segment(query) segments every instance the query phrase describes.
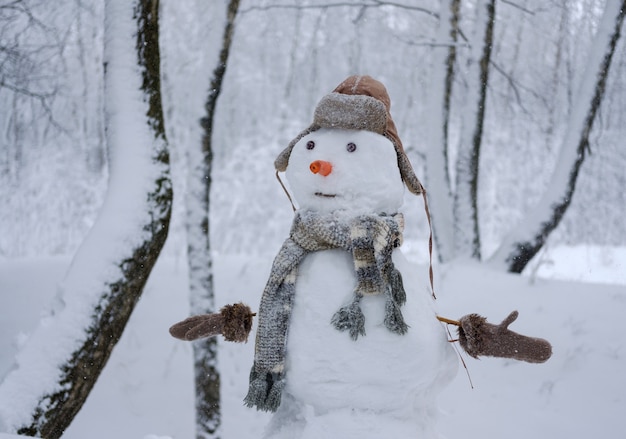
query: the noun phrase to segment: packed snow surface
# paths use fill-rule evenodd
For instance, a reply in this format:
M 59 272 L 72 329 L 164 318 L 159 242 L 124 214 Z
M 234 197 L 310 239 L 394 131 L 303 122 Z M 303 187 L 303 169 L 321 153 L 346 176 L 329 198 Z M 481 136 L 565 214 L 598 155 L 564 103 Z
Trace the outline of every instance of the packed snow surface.
M 402 273 L 408 298 L 402 309 L 410 329 L 404 337 L 391 333 L 381 324 L 383 307 L 379 297 L 370 297 L 362 303 L 366 321 L 366 335 L 355 341 L 330 326 L 329 317 L 348 299 L 354 284 L 353 261 L 344 251 L 334 250 L 310 254 L 301 266 L 288 341 L 286 402 L 274 416 L 243 406 L 255 344 L 221 344 L 220 355 L 224 438 L 321 438 L 338 434 L 343 438 L 392 437 L 445 437 L 525 439 L 529 437 L 617 437 L 626 428 L 623 413 L 626 408 L 625 346 L 616 326 L 626 312 L 626 289 L 622 286 L 544 280 L 539 276 L 548 265 L 569 268 L 551 271 L 578 280 L 585 272 L 598 271 L 606 282 L 609 271 L 603 271 L 601 258 L 577 262 L 572 253 L 544 255 L 542 264 L 530 268 L 530 277 L 506 274 L 478 264 L 463 262 L 435 267 L 437 302 L 431 302 L 426 265 L 410 263 L 396 250 L 394 262 Z M 111 358 L 83 409 L 64 435 L 64 439 L 155 438 L 188 438 L 194 436 L 193 374 L 191 344 L 169 337 L 168 327 L 189 315 L 187 261 L 168 249 L 156 265 L 141 300 Z M 334 211 L 340 195 L 346 195 L 341 204 L 346 215 L 376 212 L 394 213 L 401 203 L 403 191 L 392 146 L 384 137 L 369 133 L 320 131 L 302 139 L 294 149 L 287 172 L 290 186 L 301 208 Z M 36 328 L 42 315 L 48 317 L 70 259 L 0 260 L 0 308 L 4 313 L 0 325 L 0 374 L 6 376 L 21 345 Z M 435 313 L 454 319 L 477 312 L 496 324 L 515 308 L 521 315 L 510 329 L 524 334 L 546 338 L 553 344 L 553 358 L 541 365 L 489 358 L 477 361 L 459 353 L 458 360 L 445 336 L 445 327 L 435 320 Z M 214 254 L 217 306 L 242 301 L 257 307 L 275 253 L 259 256 Z M 21 405 L 36 390 L 40 380 L 34 380 L 0 401 L 0 413 Z M 613 250 L 606 259 L 613 271 L 623 271 L 624 254 Z M 333 170 L 325 176 L 310 171 L 310 164 L 317 160 L 329 161 Z M 48 362 L 45 352 L 29 352 L 28 361 L 35 366 Z M 65 342 L 63 338 L 52 341 L 46 349 L 61 351 Z M 376 167 L 377 183 L 369 188 L 368 168 Z M 315 148 L 305 146 L 313 138 Z M 337 197 L 319 197 L 317 192 Z M 462 357 L 468 369 L 460 367 Z M 602 255 L 609 250 L 594 249 Z
M 441 393 L 438 428 L 446 438 L 500 438 L 517 439 L 563 437 L 586 439 L 592 437 L 619 438 L 626 429 L 624 414 L 626 410 L 626 346 L 618 325 L 626 312 L 626 284 L 606 285 L 587 283 L 580 276 L 606 272 L 602 261 L 587 259 L 587 253 L 577 249 L 568 253 L 563 248 L 551 260 L 565 278 L 567 266 L 574 281 L 536 279 L 501 273 L 479 265 L 462 263 L 435 267 L 438 313 L 454 319 L 471 312 L 479 312 L 493 322 L 499 322 L 513 309 L 519 310 L 520 316 L 510 329 L 524 334 L 546 338 L 553 344 L 553 357 L 544 364 L 536 365 L 491 358 L 476 360 L 463 356 L 473 383 L 473 390 L 461 364 L 456 379 Z M 144 294 L 110 360 L 84 407 L 65 434 L 63 439 L 142 439 L 149 435 L 182 439 L 193 437 L 194 412 L 191 344 L 171 338 L 168 327 L 188 315 L 186 262 L 183 257 L 168 257 L 159 261 L 149 281 Z M 34 329 L 41 311 L 55 295 L 55 283 L 60 282 L 69 263 L 69 257 L 0 261 L 0 349 L 0 373 L 4 373 L 11 363 L 20 339 Z M 246 395 L 254 342 L 244 344 L 220 343 L 223 408 L 223 438 L 256 439 L 262 436 L 271 416 L 245 407 L 241 400 Z M 264 256 L 234 255 L 215 255 L 216 287 L 219 305 L 241 300 L 251 305 L 258 303 L 274 254 Z M 621 269 L 603 277 L 606 282 L 619 280 L 626 263 L 626 252 L 608 248 L 612 256 L 611 266 Z M 2 400 L 0 404 L 12 404 L 21 397 L 17 394 L 10 400 Z M 414 270 L 419 273 L 427 269 L 424 265 L 415 265 Z M 562 252 L 567 255 L 565 259 L 557 258 Z

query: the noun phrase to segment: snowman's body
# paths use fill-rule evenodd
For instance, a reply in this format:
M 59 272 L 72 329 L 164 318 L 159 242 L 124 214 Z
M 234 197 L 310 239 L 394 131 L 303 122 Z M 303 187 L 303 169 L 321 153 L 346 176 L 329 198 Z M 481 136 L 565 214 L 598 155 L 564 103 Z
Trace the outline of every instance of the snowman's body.
M 286 346 L 286 383 L 281 404 L 265 436 L 269 438 L 400 438 L 435 438 L 436 395 L 455 375 L 458 361 L 435 314 L 427 281 L 417 274 L 418 270 L 406 261 L 399 249 L 394 250 L 393 263 L 402 275 L 407 299 L 401 310 L 409 329 L 404 335 L 391 332 L 383 323 L 385 315 L 385 298 L 381 295 L 364 297 L 360 302 L 365 319 L 365 335 L 353 340 L 348 333 L 339 331 L 331 323 L 334 314 L 353 299 L 356 277 L 352 255 L 341 248 L 310 253 L 299 266 Z M 397 214 L 402 203 L 404 189 L 392 143 L 383 136 L 367 131 L 323 129 L 304 136 L 295 146 L 291 154 L 287 177 L 300 209 L 326 214 L 339 220 L 365 214 Z

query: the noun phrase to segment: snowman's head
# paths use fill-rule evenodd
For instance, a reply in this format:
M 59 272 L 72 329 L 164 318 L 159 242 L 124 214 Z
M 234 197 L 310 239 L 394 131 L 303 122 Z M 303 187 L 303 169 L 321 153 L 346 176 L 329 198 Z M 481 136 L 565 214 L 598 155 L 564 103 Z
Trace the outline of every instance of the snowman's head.
M 372 213 L 391 213 L 397 211 L 401 204 L 403 183 L 414 194 L 424 194 L 423 187 L 416 176 L 405 152 L 390 114 L 390 99 L 383 84 L 368 76 L 351 76 L 344 81 L 331 93 L 323 97 L 316 107 L 312 125 L 299 134 L 277 158 L 275 162 L 276 171 L 285 171 L 300 207 L 326 211 L 339 209 L 365 211 Z
M 404 188 L 397 162 L 397 157 L 391 141 L 385 137 L 369 131 L 363 131 L 339 129 L 319 129 L 301 138 L 292 149 L 286 175 L 295 198 L 300 208 L 320 212 L 343 211 L 352 214 L 379 213 L 395 214 L 402 204 Z

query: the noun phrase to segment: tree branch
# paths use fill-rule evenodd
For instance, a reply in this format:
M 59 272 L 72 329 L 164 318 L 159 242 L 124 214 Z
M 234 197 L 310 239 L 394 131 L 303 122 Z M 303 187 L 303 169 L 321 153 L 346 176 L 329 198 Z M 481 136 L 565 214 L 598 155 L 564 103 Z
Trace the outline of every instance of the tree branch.
M 419 12 L 423 13 L 437 19 L 439 18 L 437 13 L 429 9 L 417 6 L 413 6 L 401 3 L 379 0 L 369 0 L 369 2 L 360 2 L 356 3 L 352 2 L 338 2 L 315 4 L 299 5 L 287 4 L 289 5 L 279 4 L 272 4 L 260 6 L 251 6 L 241 11 L 241 14 L 245 14 L 254 11 L 266 11 L 274 9 L 293 9 L 297 10 L 314 9 L 324 9 L 340 7 L 355 7 L 364 8 L 390 6 L 407 10 Z

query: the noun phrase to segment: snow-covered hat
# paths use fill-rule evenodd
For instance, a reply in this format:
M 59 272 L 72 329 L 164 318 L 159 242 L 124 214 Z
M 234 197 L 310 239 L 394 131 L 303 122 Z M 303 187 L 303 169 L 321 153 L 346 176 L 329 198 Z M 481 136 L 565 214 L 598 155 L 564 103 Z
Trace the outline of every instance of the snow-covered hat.
M 417 177 L 405 152 L 390 113 L 390 98 L 384 85 L 370 76 L 353 75 L 344 80 L 335 90 L 321 99 L 316 108 L 312 125 L 300 133 L 279 155 L 274 163 L 276 170 L 282 172 L 286 170 L 291 152 L 295 144 L 303 137 L 321 128 L 334 128 L 371 131 L 384 136 L 392 142 L 397 155 L 398 165 L 402 179 L 410 191 L 415 194 L 421 194 L 425 191 Z

